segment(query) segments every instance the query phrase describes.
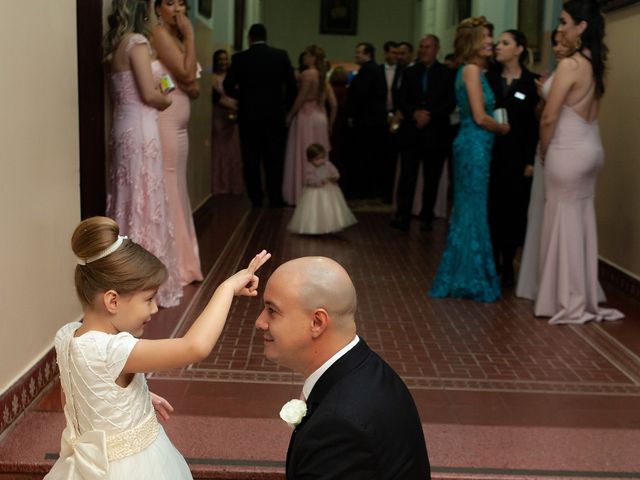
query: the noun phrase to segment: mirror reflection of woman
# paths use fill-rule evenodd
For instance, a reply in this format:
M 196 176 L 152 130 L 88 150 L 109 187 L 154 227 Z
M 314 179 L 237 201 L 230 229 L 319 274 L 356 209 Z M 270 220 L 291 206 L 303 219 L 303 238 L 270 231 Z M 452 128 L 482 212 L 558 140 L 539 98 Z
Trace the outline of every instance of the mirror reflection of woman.
M 614 320 L 624 317 L 622 313 L 614 309 L 606 309 L 598 306 L 598 259 L 596 221 L 594 203 L 597 176 L 603 164 L 604 154 L 597 121 L 600 102 L 605 92 L 604 76 L 607 48 L 603 42 L 605 24 L 597 0 L 570 0 L 563 5 L 558 29 L 562 42 L 574 51 L 572 55 L 560 61 L 552 80 L 546 83 L 543 93 L 546 101 L 540 124 L 540 157 L 544 166 L 545 204 L 540 247 L 540 283 L 534 309 L 536 316 L 550 317 L 550 324 L 581 324 L 589 321 Z
M 109 18 L 109 29 L 105 37 L 105 60 L 108 65 L 113 109 L 113 121 L 111 135 L 111 149 L 110 184 L 107 205 L 107 214 L 119 224 L 121 233 L 142 246 L 158 257 L 167 268 L 168 278 L 158 291 L 157 302 L 160 306 L 171 307 L 179 304 L 182 293 L 177 267 L 177 248 L 172 231 L 170 214 L 166 196 L 160 135 L 157 115 L 171 105 L 173 99 L 160 90 L 159 81 L 164 72 L 149 43 L 150 19 L 152 12 L 152 0 L 145 2 L 137 0 L 113 0 L 113 10 Z
M 198 79 L 199 75 L 193 28 L 187 16 L 187 4 L 185 0 L 154 0 L 154 6 L 158 23 L 152 30 L 152 41 L 161 63 L 172 78 L 176 88 L 170 94 L 173 104 L 159 115 L 159 124 L 161 136 L 164 168 L 164 176 L 171 220 L 178 250 L 178 267 L 181 284 L 185 285 L 203 279 L 187 183 L 188 135 L 187 129 L 190 116 L 190 100 L 198 97 L 199 93 Z

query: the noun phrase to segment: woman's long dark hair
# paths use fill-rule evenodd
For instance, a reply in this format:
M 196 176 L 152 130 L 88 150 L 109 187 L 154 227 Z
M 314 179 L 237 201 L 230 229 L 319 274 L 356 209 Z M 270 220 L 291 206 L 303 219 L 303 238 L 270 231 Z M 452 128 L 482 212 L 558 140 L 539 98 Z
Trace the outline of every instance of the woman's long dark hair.
M 514 29 L 510 29 L 503 32 L 510 34 L 514 40 L 517 46 L 523 47 L 523 50 L 518 59 L 521 67 L 524 69 L 529 62 L 529 53 L 527 39 L 524 33 L 518 30 Z
M 218 73 L 219 69 L 220 58 L 223 54 L 228 55 L 227 51 L 223 49 L 219 49 L 214 52 L 212 59 L 212 69 L 213 73 Z
M 606 68 L 605 63 L 607 59 L 608 49 L 603 40 L 605 33 L 605 25 L 604 18 L 601 13 L 599 5 L 596 0 L 569 0 L 563 6 L 563 10 L 568 13 L 576 24 L 585 21 L 587 26 L 581 36 L 581 44 L 577 50 L 582 54 L 582 49 L 588 49 L 591 54 L 591 59 L 583 54 L 591 63 L 595 84 L 596 97 L 601 98 L 605 93 L 604 78 Z

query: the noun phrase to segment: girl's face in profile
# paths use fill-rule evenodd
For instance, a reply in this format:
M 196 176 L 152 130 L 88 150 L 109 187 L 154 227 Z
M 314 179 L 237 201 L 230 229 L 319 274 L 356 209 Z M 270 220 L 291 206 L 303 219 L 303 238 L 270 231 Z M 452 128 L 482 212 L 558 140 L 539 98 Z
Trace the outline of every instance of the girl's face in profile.
M 325 156 L 324 154 L 320 154 L 311 160 L 311 162 L 314 166 L 318 167 L 324 164 L 325 162 Z

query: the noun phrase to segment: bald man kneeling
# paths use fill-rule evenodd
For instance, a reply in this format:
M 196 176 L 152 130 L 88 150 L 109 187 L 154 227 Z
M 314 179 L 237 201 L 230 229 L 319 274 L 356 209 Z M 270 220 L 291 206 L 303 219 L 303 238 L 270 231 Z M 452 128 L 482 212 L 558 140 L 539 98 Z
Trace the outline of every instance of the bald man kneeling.
M 289 261 L 277 268 L 268 281 L 264 293 L 264 309 L 256 321 L 256 328 L 263 332 L 265 357 L 304 375 L 303 394 L 307 404 L 307 414 L 297 426 L 292 434 L 287 455 L 286 479 L 421 480 L 430 479 L 430 469 L 421 422 L 412 397 L 399 375 L 357 336 L 355 318 L 357 299 L 355 288 L 346 270 L 332 259 L 321 257 L 304 257 Z

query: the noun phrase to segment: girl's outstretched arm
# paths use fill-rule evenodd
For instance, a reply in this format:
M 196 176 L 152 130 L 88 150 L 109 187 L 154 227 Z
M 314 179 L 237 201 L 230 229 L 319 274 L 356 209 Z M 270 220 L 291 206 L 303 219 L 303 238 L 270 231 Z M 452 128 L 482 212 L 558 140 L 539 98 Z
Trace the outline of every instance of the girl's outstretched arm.
M 257 289 L 259 280 L 255 273 L 272 255 L 264 250 L 252 259 L 248 267 L 238 272 L 218 286 L 208 304 L 187 332 L 182 338 L 154 340 L 139 340 L 131 352 L 121 373 L 128 373 L 149 372 L 182 367 L 204 359 L 208 356 L 218 339 L 224 326 L 234 296 L 257 296 Z

